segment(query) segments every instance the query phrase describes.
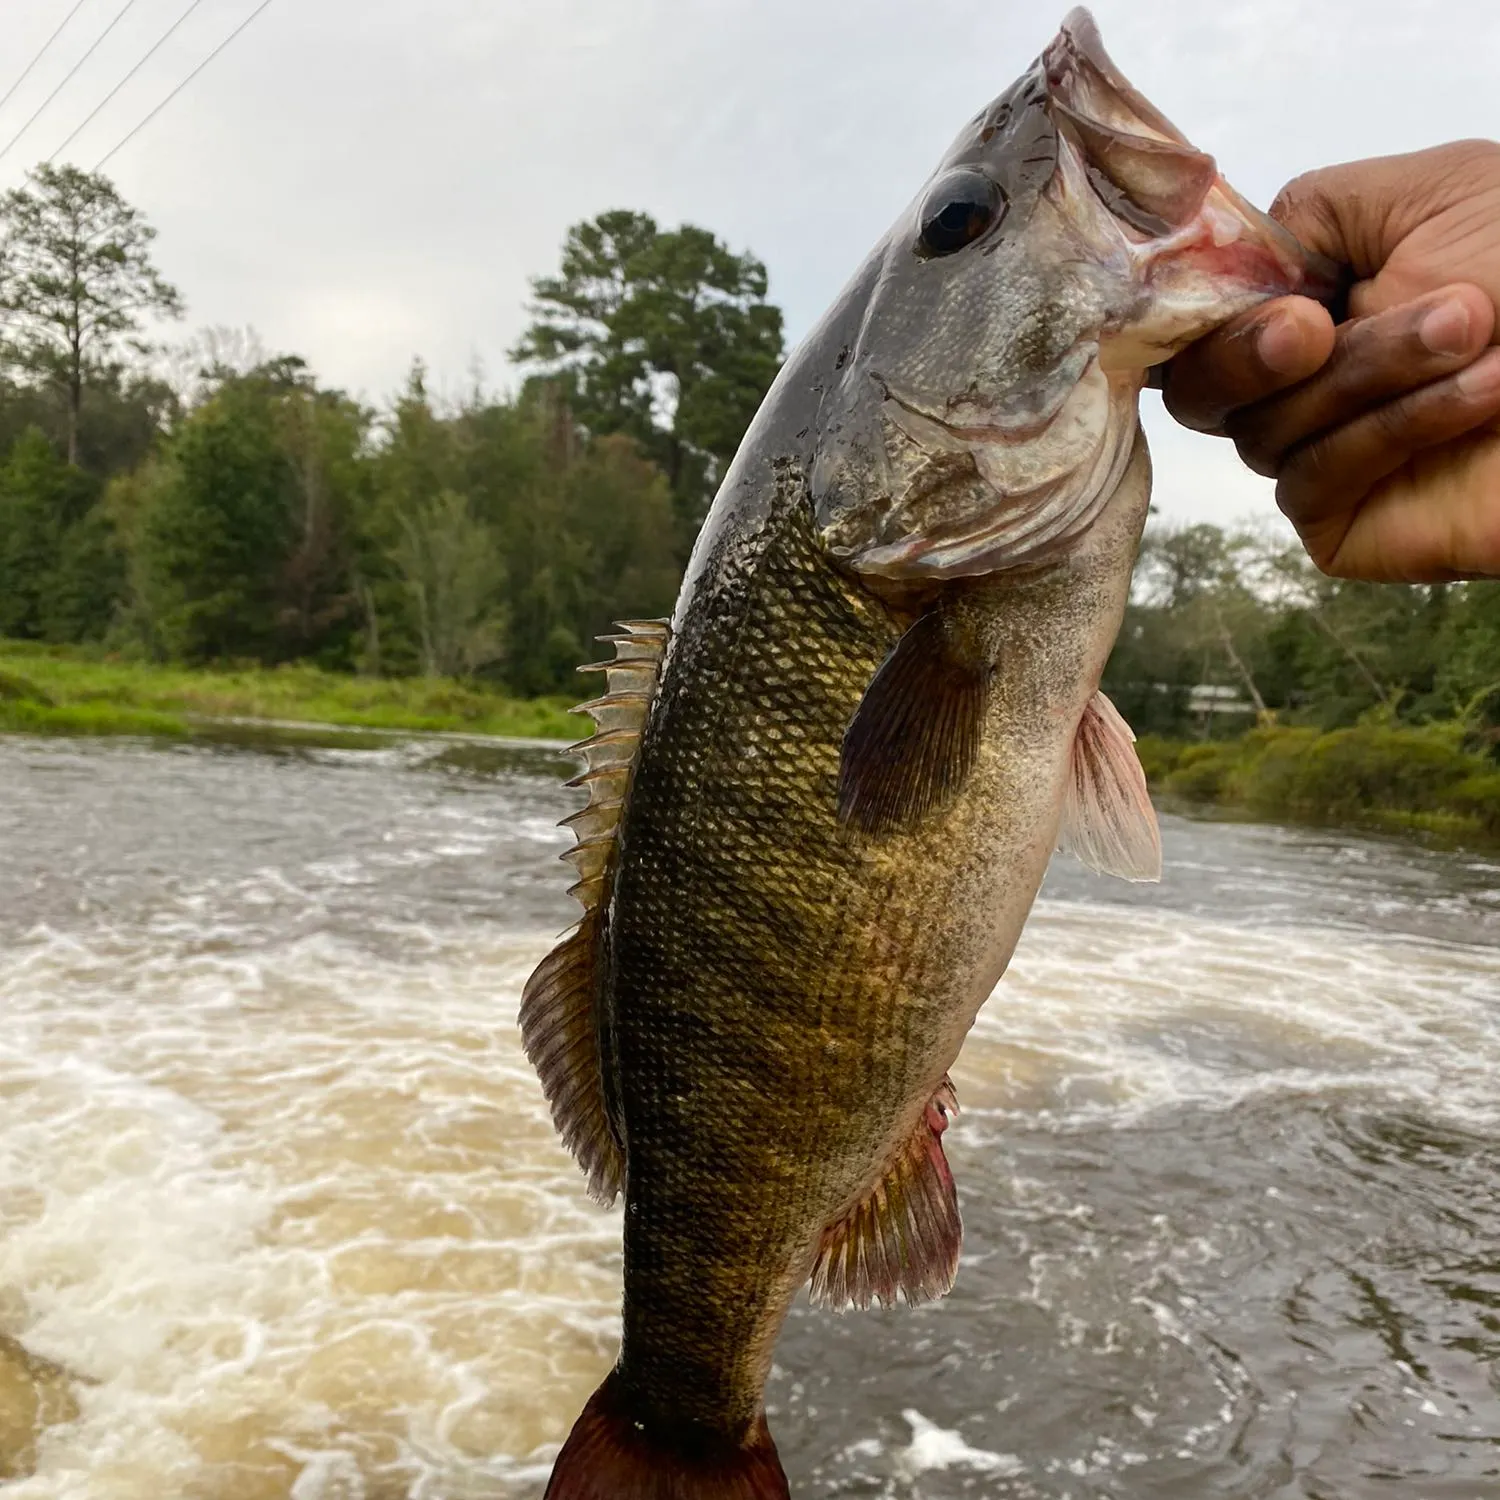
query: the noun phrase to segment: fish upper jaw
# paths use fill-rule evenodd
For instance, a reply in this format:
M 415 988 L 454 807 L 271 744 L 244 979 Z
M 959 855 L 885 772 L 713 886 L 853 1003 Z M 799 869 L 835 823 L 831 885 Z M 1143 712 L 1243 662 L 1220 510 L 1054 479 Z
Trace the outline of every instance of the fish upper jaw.
M 1212 157 L 1200 151 L 1126 79 L 1105 52 L 1091 15 L 1080 7 L 1072 11 L 1042 57 L 1050 112 L 1058 131 L 1058 167 L 1047 193 L 1095 257 L 1128 282 L 1133 292 L 1101 331 L 1101 361 L 1108 370 L 1146 370 L 1258 302 L 1291 292 L 1329 300 L 1343 287 L 1342 268 L 1302 247 L 1289 231 L 1238 195 L 1218 171 Z

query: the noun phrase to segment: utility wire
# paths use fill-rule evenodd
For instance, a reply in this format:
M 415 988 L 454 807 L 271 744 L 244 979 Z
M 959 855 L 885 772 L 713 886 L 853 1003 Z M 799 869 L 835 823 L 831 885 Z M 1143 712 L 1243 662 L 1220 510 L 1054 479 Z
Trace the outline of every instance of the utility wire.
M 8 154 L 26 133 L 32 125 L 87 62 L 102 43 L 135 4 L 137 0 L 127 0 L 122 8 L 60 82 L 21 128 L 0 151 L 0 161 Z
M 129 71 L 47 159 L 49 164 L 64 153 L 73 142 L 151 59 L 170 38 L 199 7 L 204 0 L 192 0 L 187 8 L 158 39 Z
M 72 19 L 82 7 L 86 0 L 78 0 L 24 70 L 0 99 L 0 110 L 7 103 L 36 67 Z
M 237 27 L 115 146 L 98 161 L 93 169 L 97 173 L 122 149 L 144 129 L 271 4 L 273 0 L 262 0 L 256 9 Z

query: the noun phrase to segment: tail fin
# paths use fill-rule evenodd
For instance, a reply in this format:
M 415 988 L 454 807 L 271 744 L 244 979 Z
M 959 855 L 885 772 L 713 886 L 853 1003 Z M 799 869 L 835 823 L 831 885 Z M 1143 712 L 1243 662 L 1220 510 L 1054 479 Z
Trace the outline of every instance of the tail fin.
M 694 1429 L 654 1432 L 632 1417 L 617 1375 L 613 1371 L 586 1405 L 556 1461 L 544 1500 L 789 1500 L 788 1484 L 763 1414 L 742 1444 Z

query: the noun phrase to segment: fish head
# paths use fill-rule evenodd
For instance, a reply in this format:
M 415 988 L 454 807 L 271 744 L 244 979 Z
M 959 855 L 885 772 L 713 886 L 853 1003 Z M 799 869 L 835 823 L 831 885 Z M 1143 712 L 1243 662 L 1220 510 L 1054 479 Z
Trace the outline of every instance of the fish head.
M 908 585 L 987 575 L 1053 558 L 1088 531 L 1118 487 L 1136 441 L 1138 397 L 1149 369 L 1220 324 L 1268 297 L 1295 291 L 1327 296 L 1336 291 L 1337 272 L 1228 187 L 1211 157 L 1198 150 L 1115 68 L 1087 11 L 1077 8 L 1031 69 L 965 127 L 926 186 L 879 247 L 858 284 L 867 289 L 865 311 L 823 405 L 811 477 L 817 523 L 830 556 L 862 577 Z

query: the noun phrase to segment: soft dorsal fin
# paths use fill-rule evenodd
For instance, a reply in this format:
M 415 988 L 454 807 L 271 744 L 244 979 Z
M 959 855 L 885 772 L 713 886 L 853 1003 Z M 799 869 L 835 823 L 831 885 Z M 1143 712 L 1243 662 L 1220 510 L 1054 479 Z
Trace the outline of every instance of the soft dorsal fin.
M 615 646 L 615 659 L 579 669 L 607 673 L 608 692 L 574 711 L 591 715 L 597 732 L 571 749 L 585 758 L 587 768 L 567 785 L 588 789 L 588 805 L 562 821 L 575 832 L 576 844 L 562 858 L 574 864 L 579 878 L 570 891 L 584 908 L 583 917 L 532 973 L 523 992 L 520 1020 L 524 1049 L 537 1071 L 558 1133 L 588 1176 L 590 1195 L 608 1205 L 624 1185 L 624 1161 L 606 1109 L 597 1017 L 600 934 L 612 873 L 617 835 L 639 746 L 669 637 L 666 621 L 618 622 L 624 634 L 599 638 Z
M 823 1231 L 808 1293 L 814 1305 L 836 1308 L 851 1305 L 866 1309 L 874 1301 L 893 1306 L 899 1295 L 911 1305 L 946 1295 L 956 1276 L 962 1237 L 955 1185 L 940 1141 L 957 1103 L 951 1082 L 945 1077 L 910 1137 L 896 1153 L 880 1180 L 859 1203 Z
M 1161 877 L 1162 859 L 1159 827 L 1130 727 L 1102 691 L 1095 694 L 1081 719 L 1073 748 L 1070 776 L 1064 806 L 1059 844 L 1095 871 L 1135 881 L 1158 881 Z

